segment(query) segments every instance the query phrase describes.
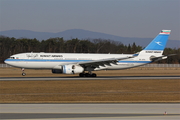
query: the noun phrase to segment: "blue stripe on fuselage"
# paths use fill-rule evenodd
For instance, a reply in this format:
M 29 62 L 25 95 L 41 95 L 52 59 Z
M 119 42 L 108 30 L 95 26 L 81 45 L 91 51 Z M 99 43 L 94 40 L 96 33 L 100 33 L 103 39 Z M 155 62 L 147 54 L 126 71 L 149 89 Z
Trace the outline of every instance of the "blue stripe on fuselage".
M 8 59 L 4 60 L 6 61 L 9 62 L 7 61 L 21 62 L 79 62 L 90 61 L 92 60 L 59 60 L 45 59 Z
M 6 59 L 5 62 L 12 62 L 10 61 L 15 62 L 82 62 L 93 61 L 91 60 L 59 60 L 45 59 Z M 117 61 L 120 63 L 151 63 L 151 61 Z

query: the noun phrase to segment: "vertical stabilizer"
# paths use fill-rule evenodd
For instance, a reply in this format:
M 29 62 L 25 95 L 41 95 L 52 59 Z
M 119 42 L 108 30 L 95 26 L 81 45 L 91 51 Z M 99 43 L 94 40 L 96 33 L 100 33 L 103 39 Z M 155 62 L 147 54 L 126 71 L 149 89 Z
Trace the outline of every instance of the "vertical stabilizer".
M 151 56 L 157 57 L 162 56 L 164 50 L 166 46 L 166 44 L 168 40 L 168 38 L 170 34 L 171 30 L 162 30 L 148 45 L 148 46 L 143 49 L 139 54 L 139 57 L 146 56 L 146 57 Z
M 159 33 L 160 34 L 156 36 L 153 40 L 144 50 L 164 50 L 165 47 L 169 36 L 171 31 L 172 30 L 163 30 Z

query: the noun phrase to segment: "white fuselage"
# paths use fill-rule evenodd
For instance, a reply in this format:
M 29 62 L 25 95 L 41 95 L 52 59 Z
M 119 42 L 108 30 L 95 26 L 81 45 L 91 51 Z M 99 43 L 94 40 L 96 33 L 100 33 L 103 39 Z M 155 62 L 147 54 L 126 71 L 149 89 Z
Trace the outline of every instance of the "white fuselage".
M 10 58 L 5 60 L 5 63 L 15 67 L 25 68 L 40 69 L 61 69 L 62 64 L 63 65 L 74 64 L 78 64 L 78 62 L 82 62 L 98 60 L 114 58 L 118 58 L 122 57 L 132 56 L 132 54 L 95 54 L 73 53 L 19 53 L 21 54 L 16 54 L 11 56 Z M 93 70 L 112 69 L 118 70 L 116 69 L 124 69 L 138 66 L 150 63 L 152 61 L 148 60 L 150 59 L 145 57 L 142 59 L 138 58 L 138 57 L 128 59 L 119 61 L 115 64 L 99 66 L 100 67 Z

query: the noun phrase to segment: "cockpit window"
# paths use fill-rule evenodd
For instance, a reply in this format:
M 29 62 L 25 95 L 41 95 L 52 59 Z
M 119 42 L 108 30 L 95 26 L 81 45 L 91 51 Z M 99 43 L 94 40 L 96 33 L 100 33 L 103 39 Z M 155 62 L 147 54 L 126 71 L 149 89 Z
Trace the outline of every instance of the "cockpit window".
M 10 59 L 15 59 L 15 57 L 10 57 Z

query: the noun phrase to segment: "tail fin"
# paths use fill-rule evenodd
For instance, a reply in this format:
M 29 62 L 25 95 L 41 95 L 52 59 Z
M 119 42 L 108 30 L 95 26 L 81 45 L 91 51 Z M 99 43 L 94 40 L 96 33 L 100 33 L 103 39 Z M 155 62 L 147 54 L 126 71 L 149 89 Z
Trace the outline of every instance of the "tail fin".
M 158 34 L 160 35 L 155 36 L 157 37 L 153 39 L 153 41 L 143 50 L 164 50 L 165 47 L 169 36 L 171 31 L 172 30 L 163 30 Z
M 171 30 L 162 30 L 149 44 L 149 45 L 142 50 L 139 54 L 138 56 L 140 57 L 145 56 L 147 57 L 145 58 L 150 57 L 150 58 L 153 57 L 158 57 L 162 56 L 164 49 L 168 40 L 168 38 L 170 34 Z

